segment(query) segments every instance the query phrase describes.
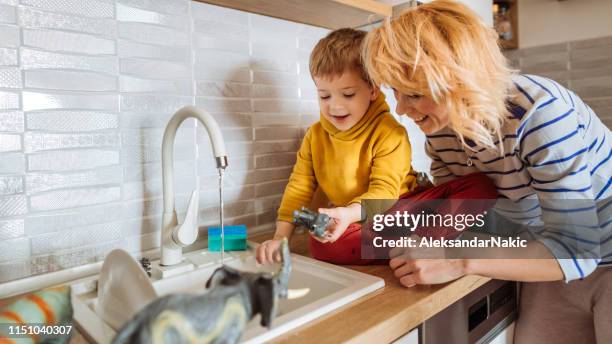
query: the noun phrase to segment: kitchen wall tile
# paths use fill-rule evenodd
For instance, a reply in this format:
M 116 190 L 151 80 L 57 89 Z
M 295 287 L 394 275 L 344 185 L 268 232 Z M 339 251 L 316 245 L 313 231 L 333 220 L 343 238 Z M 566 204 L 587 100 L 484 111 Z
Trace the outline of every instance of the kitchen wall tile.
M 0 174 L 20 174 L 24 173 L 25 169 L 25 155 L 22 153 L 0 153 Z
M 281 86 L 294 86 L 298 84 L 298 78 L 297 74 L 289 73 L 276 72 L 262 71 L 253 71 L 253 82 L 257 84 L 261 84 Z
M 571 50 L 575 50 L 583 48 L 599 47 L 600 46 L 612 45 L 612 36 L 608 36 L 604 37 L 599 37 L 597 38 L 584 40 L 576 41 L 569 42 L 569 46 Z
M 163 140 L 164 128 L 152 128 L 148 129 L 141 129 L 137 130 L 127 129 L 122 130 L 122 146 L 132 146 L 145 145 L 158 147 L 161 149 L 162 142 Z M 192 126 L 180 126 L 176 134 L 175 145 L 182 144 L 193 144 L 195 138 L 195 134 Z
M 54 0 L 21 0 L 21 4 L 51 11 L 69 13 L 89 17 L 101 17 L 112 18 L 114 15 L 114 6 L 111 1 L 97 0 L 64 0 L 60 1 Z
M 596 60 L 608 58 L 608 59 L 612 58 L 612 42 L 607 45 L 596 46 L 587 48 L 575 49 L 571 50 L 570 54 L 570 58 L 572 61 L 583 60 Z
M 286 185 L 288 181 L 286 180 L 282 180 L 280 181 L 275 181 L 271 182 L 261 183 L 256 186 L 255 195 L 257 197 L 263 197 L 273 195 L 279 195 L 283 193 L 285 189 Z
M 193 43 L 195 48 L 199 50 L 213 50 L 222 51 L 245 54 L 249 54 L 249 44 L 248 40 L 239 37 L 231 38 L 220 38 L 217 36 L 206 36 L 206 33 L 200 33 L 193 36 Z
M 119 21 L 144 23 L 153 24 L 169 27 L 180 30 L 186 30 L 188 27 L 188 21 L 186 21 L 180 16 L 176 16 L 158 13 L 158 12 L 138 8 L 129 6 L 120 2 L 116 3 L 116 19 Z
M 69 209 L 65 209 L 49 212 L 30 214 L 25 218 L 25 231 L 27 236 L 35 236 L 40 234 L 60 231 L 76 227 L 82 227 L 121 220 L 122 208 L 122 204 L 118 203 L 91 206 L 80 207 Z
M 151 112 L 168 113 L 172 114 L 184 106 L 193 104 L 192 97 L 176 96 L 164 96 L 142 95 L 121 95 L 121 111 L 128 111 Z
M 210 20 L 222 23 L 230 23 L 244 26 L 248 25 L 248 13 L 227 8 L 220 7 L 200 2 L 191 2 L 192 14 L 193 19 L 200 20 Z
M 96 37 L 88 34 L 84 34 L 49 30 L 44 30 L 24 29 L 22 34 L 24 45 L 48 51 L 59 51 L 95 55 L 115 54 L 115 44 L 114 40 Z
M 296 161 L 296 154 L 292 152 L 290 153 L 281 153 L 266 155 L 261 155 L 256 157 L 255 162 L 255 167 L 259 169 L 260 168 L 283 167 L 286 166 L 293 166 Z
M 29 258 L 30 254 L 30 238 L 20 238 L 18 239 L 12 239 L 0 241 L 0 263 L 5 263 L 12 260 L 23 260 Z
M 54 90 L 95 91 L 117 91 L 117 78 L 113 76 L 90 72 L 65 71 L 55 70 L 25 70 L 25 87 L 40 88 Z
M 298 139 L 300 135 L 300 128 L 295 128 L 289 127 L 282 130 L 278 130 L 278 128 L 271 127 L 269 128 L 255 128 L 255 138 L 257 141 L 266 140 L 277 140 Z
M 137 255 L 144 251 L 155 249 L 160 247 L 161 237 L 160 233 L 148 233 L 148 234 L 133 236 L 124 236 L 121 241 L 119 248 L 123 249 L 132 254 Z
M 146 58 L 172 61 L 186 63 L 190 63 L 192 58 L 191 55 L 191 51 L 188 46 L 165 46 L 141 43 L 118 38 L 117 43 L 117 53 L 120 58 Z
M 86 246 L 92 243 L 99 244 L 120 239 L 121 233 L 121 222 L 108 223 L 52 233 L 44 234 L 32 237 L 32 255 L 50 254 L 62 250 Z
M 296 114 L 277 114 L 259 113 L 254 114 L 252 119 L 254 127 L 267 127 L 280 126 L 285 127 L 290 126 L 295 127 L 300 125 L 300 116 Z
M 226 188 L 225 187 L 223 191 L 224 195 L 224 201 L 230 203 L 248 199 L 253 199 L 255 196 L 255 187 L 252 185 L 246 185 L 241 187 Z M 219 194 L 215 188 L 212 193 L 210 189 L 204 190 L 200 189 L 200 205 L 203 209 L 208 206 L 214 206 L 219 204 Z
M 141 8 L 156 12 L 168 14 L 173 15 L 187 15 L 190 1 L 188 0 L 175 0 L 171 1 L 161 0 L 118 0 L 117 3 L 123 4 L 127 6 L 131 6 L 137 8 Z
M 0 220 L 0 240 L 4 241 L 5 240 L 21 237 L 25 235 L 24 224 L 24 219 L 16 218 L 12 218 L 14 219 Z
M 300 94 L 298 87 L 282 87 L 266 85 L 260 85 L 256 84 L 252 86 L 252 94 L 253 98 L 260 98 L 283 99 L 299 99 Z
M 125 58 L 120 60 L 120 71 L 122 74 L 139 76 L 147 78 L 172 79 L 189 78 L 191 75 L 191 66 L 186 64 L 157 60 L 150 60 L 138 58 Z
M 251 97 L 251 93 L 252 85 L 245 83 L 226 82 L 218 81 L 198 81 L 196 84 L 197 94 L 195 94 L 199 96 L 212 97 L 230 97 L 247 98 Z
M 258 226 L 261 225 L 266 225 L 271 223 L 275 221 L 276 220 L 278 215 L 276 210 L 267 210 L 256 215 L 256 223 Z
M 258 214 L 266 211 L 273 210 L 277 212 L 281 202 L 283 196 L 277 195 L 272 195 L 274 196 L 260 197 L 255 200 L 255 210 Z
M 20 32 L 19 27 L 10 25 L 6 25 L 0 24 L 0 46 L 5 47 L 14 48 L 19 46 L 20 42 Z
M 0 68 L 0 87 L 5 88 L 18 88 L 22 87 L 22 82 L 21 73 L 18 68 Z
M 134 219 L 124 220 L 121 225 L 121 232 L 123 237 L 138 236 L 143 234 L 154 233 L 160 236 L 161 226 L 161 214 L 152 216 Z
M 257 99 L 253 101 L 253 110 L 256 112 L 273 112 L 292 113 L 296 113 L 300 112 L 300 100 L 284 100 L 277 99 L 271 100 L 265 99 Z
M 122 182 L 122 171 L 121 166 L 116 166 L 106 167 L 93 170 L 63 173 L 28 173 L 25 178 L 26 184 L 26 190 L 28 194 L 40 193 L 41 192 L 61 189 L 113 184 L 118 184 Z
M 204 109 L 209 112 L 251 112 L 251 101 L 248 99 L 217 98 L 200 97 L 196 97 L 196 106 Z
M 31 275 L 30 265 L 29 261 L 12 261 L 0 264 L 0 282 L 5 282 L 26 277 Z
M 17 134 L 0 134 L 0 152 L 8 152 L 17 151 L 21 150 L 22 147 L 21 142 L 21 135 Z
M 19 94 L 14 92 L 2 91 L 0 91 L 0 110 L 5 109 L 18 109 L 20 105 L 19 98 Z
M 234 23 L 211 20 L 205 20 L 194 18 L 193 23 L 194 32 L 198 34 L 203 34 L 207 36 L 211 36 L 223 38 L 236 39 L 243 39 L 249 36 L 248 26 L 241 23 Z
M 190 79 L 174 80 L 160 80 L 148 79 L 124 75 L 120 77 L 120 92 L 143 93 L 177 94 L 187 95 L 192 93 L 192 85 Z M 155 73 L 147 71 L 150 75 Z
M 28 154 L 28 167 L 29 171 L 66 171 L 84 169 L 90 169 L 119 164 L 119 152 L 115 150 L 85 149 L 82 150 L 54 151 Z
M 85 70 L 112 74 L 116 74 L 118 68 L 116 58 L 111 56 L 91 56 L 73 55 L 42 51 L 26 48 L 20 48 L 20 56 L 21 66 L 25 69 L 52 68 L 63 69 L 72 69 Z
M 85 206 L 121 200 L 120 187 L 97 187 L 95 188 L 89 188 L 55 191 L 30 197 L 30 207 L 32 211 L 41 211 L 61 209 L 72 208 L 79 206 Z
M 27 211 L 26 197 L 22 194 L 18 194 L 20 195 L 0 196 L 0 217 L 12 216 L 25 214 Z
M 187 33 L 178 30 L 156 26 L 155 25 L 126 22 L 118 22 L 118 37 L 131 40 L 142 43 L 162 45 L 163 46 L 185 46 L 189 44 L 189 37 Z
M 121 151 L 122 159 L 122 164 L 126 165 L 133 164 L 142 164 L 154 162 L 161 162 L 161 146 L 133 145 L 135 146 L 129 146 L 123 147 Z M 174 161 L 187 160 L 191 160 L 195 159 L 196 153 L 195 154 L 196 148 L 192 141 L 192 143 L 184 143 L 175 145 L 173 157 Z
M 113 19 L 107 18 L 92 18 L 70 15 L 62 13 L 56 13 L 39 10 L 35 8 L 20 6 L 18 10 L 20 26 L 30 28 L 60 29 L 100 35 L 109 38 L 114 38 L 117 34 L 116 23 Z
M 4 48 L 0 48 L 0 65 L 7 66 L 14 66 L 18 65 L 17 51 L 16 49 Z
M 58 111 L 48 111 L 27 113 L 27 130 L 42 130 L 54 132 L 83 132 L 118 128 L 118 118 L 117 114 L 100 112 L 86 111 Z
M 9 5 L 5 4 L 0 4 L 0 23 L 15 24 L 16 22 L 16 7 L 14 6 Z
M 21 176 L 6 176 L 0 175 L 0 195 L 10 195 L 14 194 L 23 193 L 23 180 Z
M 224 217 L 231 218 L 254 213 L 254 201 L 250 200 L 251 201 L 239 201 L 231 203 L 224 204 Z M 219 205 L 209 206 L 211 207 L 202 208 L 199 213 L 199 216 L 202 222 L 214 220 L 218 221 L 219 217 Z
M 234 128 L 238 127 L 241 128 L 252 127 L 252 115 L 245 113 L 212 113 L 213 118 L 215 119 L 221 128 Z
M 117 133 L 101 133 L 79 134 L 61 134 L 51 133 L 27 132 L 24 136 L 25 153 L 28 153 L 41 151 L 74 148 L 119 148 L 119 137 Z
M 216 80 L 232 82 L 247 83 L 251 82 L 251 71 L 247 68 L 236 68 L 232 65 L 218 66 L 213 66 L 206 64 L 197 63 L 194 68 L 194 74 L 196 79 L 203 80 Z
M 572 90 L 582 97 L 608 97 L 612 96 L 612 74 L 606 76 L 595 77 L 576 80 L 572 80 Z
M 567 43 L 559 43 L 555 44 L 525 48 L 516 51 L 518 56 L 526 57 L 536 55 L 549 55 L 547 56 L 554 55 L 563 56 L 563 54 L 558 54 L 567 52 L 569 48 Z
M 53 109 L 70 108 L 91 110 L 114 111 L 118 111 L 118 95 L 114 94 L 102 94 L 80 93 L 45 93 L 25 91 L 22 93 L 23 99 L 23 109 L 27 111 Z
M 144 199 L 157 198 L 162 196 L 163 183 L 161 179 L 148 179 L 143 181 L 133 182 L 123 184 L 123 200 L 129 200 Z M 176 194 L 189 194 L 195 187 L 195 182 L 196 181 L 180 177 L 176 177 L 174 183 L 174 189 Z
M 124 182 L 142 181 L 150 179 L 162 179 L 161 163 L 155 162 L 156 163 L 138 164 L 130 164 L 124 165 Z M 186 160 L 182 161 L 174 161 L 174 167 L 175 177 L 190 178 L 195 178 L 195 170 L 196 172 L 195 162 L 190 160 Z
M 281 152 L 297 152 L 300 146 L 300 140 L 283 140 L 281 141 L 259 141 L 255 142 L 255 154 L 267 154 Z

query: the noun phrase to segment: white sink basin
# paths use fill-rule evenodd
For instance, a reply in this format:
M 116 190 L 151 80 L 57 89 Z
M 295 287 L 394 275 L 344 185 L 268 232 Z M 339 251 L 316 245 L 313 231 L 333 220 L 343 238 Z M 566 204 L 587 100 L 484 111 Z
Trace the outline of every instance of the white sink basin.
M 240 341 L 247 343 L 261 343 L 283 334 L 384 286 L 384 281 L 380 278 L 294 254 L 291 254 L 292 272 L 288 288 L 294 289 L 309 288 L 310 292 L 301 298 L 288 300 L 280 300 L 278 312 L 270 330 L 259 325 L 259 316 L 251 320 Z M 210 257 L 218 256 L 203 249 L 185 255 L 186 260 L 194 260 L 200 268 L 175 276 L 153 281 L 153 287 L 159 296 L 174 293 L 194 292 L 203 291 L 206 282 L 218 265 L 210 261 Z M 86 338 L 100 344 L 110 343 L 116 332 L 95 312 L 97 301 L 96 290 L 83 293 L 73 292 L 74 317 L 77 326 Z M 276 271 L 276 266 L 261 267 L 256 265 L 251 252 L 231 252 L 226 257 L 226 264 L 242 270 L 265 270 Z

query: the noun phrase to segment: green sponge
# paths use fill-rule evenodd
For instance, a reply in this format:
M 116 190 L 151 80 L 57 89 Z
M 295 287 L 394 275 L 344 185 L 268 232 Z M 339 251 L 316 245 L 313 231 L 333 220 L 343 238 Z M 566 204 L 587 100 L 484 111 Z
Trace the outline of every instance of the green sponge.
M 243 251 L 247 249 L 247 227 L 244 225 L 236 225 L 232 226 L 224 226 L 224 251 Z M 221 251 L 221 227 L 210 227 L 208 230 L 208 250 L 215 252 Z

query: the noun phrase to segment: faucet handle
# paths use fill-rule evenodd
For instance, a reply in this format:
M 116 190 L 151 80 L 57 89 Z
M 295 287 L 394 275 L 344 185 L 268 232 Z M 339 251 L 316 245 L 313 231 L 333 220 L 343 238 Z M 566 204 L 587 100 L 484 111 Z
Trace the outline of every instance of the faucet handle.
M 197 238 L 198 234 L 198 222 L 199 200 L 199 192 L 198 188 L 193 190 L 191 195 L 186 213 L 184 222 L 174 230 L 173 237 L 174 241 L 179 245 L 184 247 L 193 244 Z

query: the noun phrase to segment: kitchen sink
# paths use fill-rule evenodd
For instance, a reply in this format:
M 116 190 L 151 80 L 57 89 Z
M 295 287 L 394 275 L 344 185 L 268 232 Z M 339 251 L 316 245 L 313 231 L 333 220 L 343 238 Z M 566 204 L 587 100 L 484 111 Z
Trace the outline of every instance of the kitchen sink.
M 259 325 L 259 315 L 249 323 L 240 341 L 247 343 L 259 343 L 268 341 L 353 301 L 384 286 L 384 281 L 380 278 L 345 268 L 298 255 L 291 254 L 292 272 L 288 287 L 294 289 L 310 288 L 308 294 L 296 299 L 281 299 L 276 317 L 271 328 L 268 329 Z M 194 263 L 195 269 L 170 277 L 151 280 L 157 297 L 172 293 L 182 293 L 203 292 L 206 281 L 220 264 L 219 253 L 212 253 L 204 249 L 183 255 L 187 261 Z M 103 344 L 110 343 L 116 332 L 99 314 L 100 307 L 96 289 L 75 287 L 73 291 L 73 306 L 76 325 L 84 336 L 92 342 Z M 256 263 L 252 251 L 226 252 L 225 263 L 234 268 L 251 271 L 275 271 L 279 267 L 273 265 L 261 266 Z M 129 284 L 119 288 L 133 288 Z

